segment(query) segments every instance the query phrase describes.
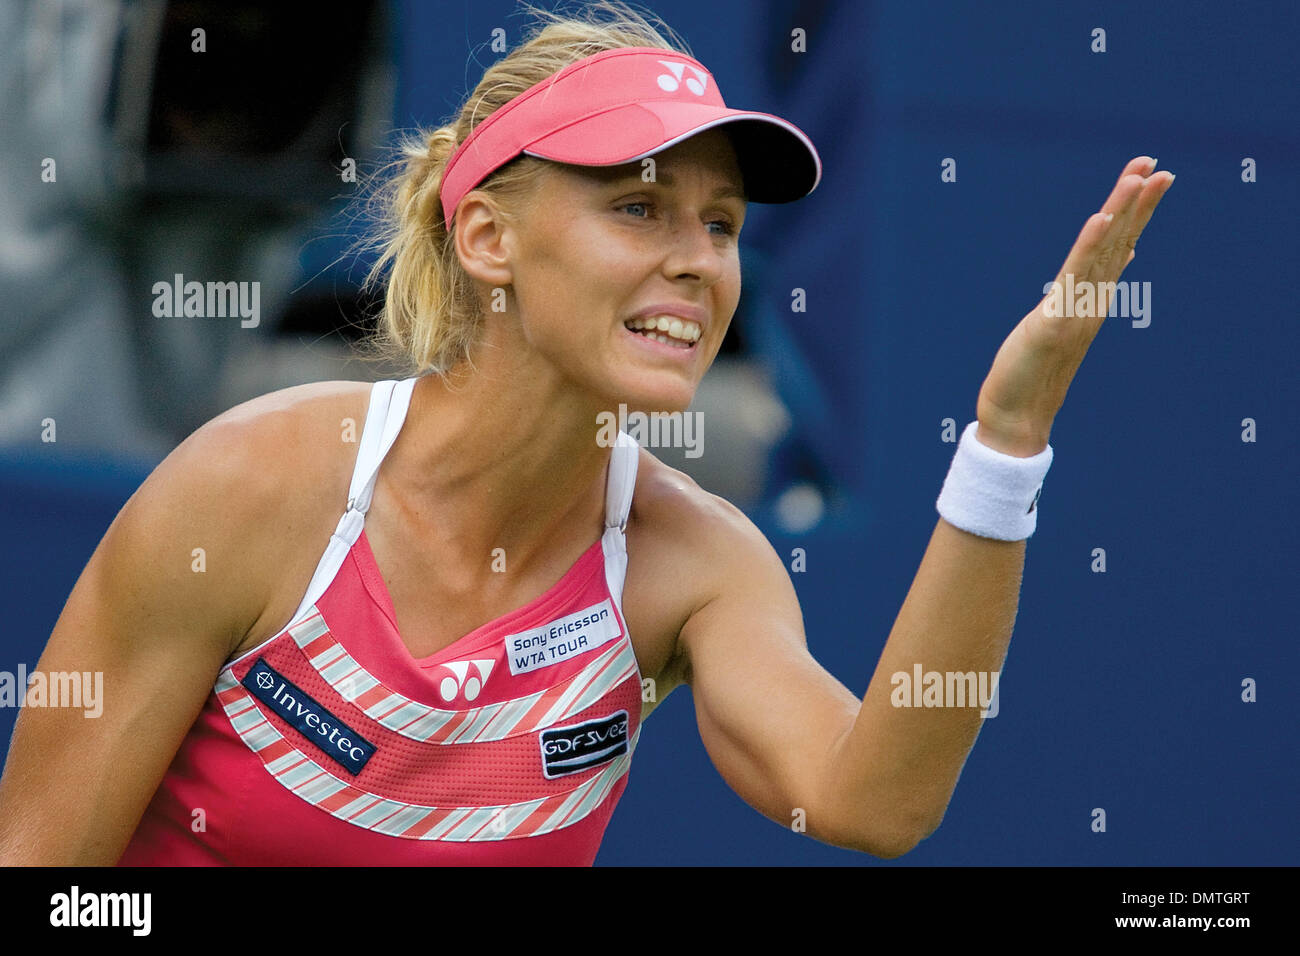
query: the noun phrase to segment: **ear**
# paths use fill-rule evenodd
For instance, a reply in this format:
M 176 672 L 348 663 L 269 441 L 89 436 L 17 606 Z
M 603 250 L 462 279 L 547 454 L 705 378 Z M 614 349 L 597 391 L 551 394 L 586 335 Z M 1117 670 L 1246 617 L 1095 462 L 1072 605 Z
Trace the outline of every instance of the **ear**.
M 511 265 L 515 237 L 514 232 L 490 196 L 482 191 L 471 191 L 464 198 L 458 208 L 454 224 L 454 243 L 461 265 L 471 277 L 493 287 L 509 285 L 514 280 Z

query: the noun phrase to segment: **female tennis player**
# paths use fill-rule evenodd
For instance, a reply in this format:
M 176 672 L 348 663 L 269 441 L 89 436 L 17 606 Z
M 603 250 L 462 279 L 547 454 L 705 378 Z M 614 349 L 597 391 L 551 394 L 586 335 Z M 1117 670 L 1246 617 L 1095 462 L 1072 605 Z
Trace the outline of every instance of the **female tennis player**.
M 382 335 L 411 361 L 412 377 L 375 383 L 328 382 L 278 391 L 234 408 L 197 430 L 159 465 L 118 514 L 72 591 L 38 667 L 104 673 L 104 713 L 94 721 L 71 709 L 27 708 L 20 714 L 0 789 L 0 859 L 9 864 L 590 864 L 624 785 L 647 714 L 679 684 L 691 686 L 702 740 L 719 772 L 746 802 L 784 826 L 800 816 L 820 841 L 892 859 L 938 827 L 981 723 L 978 707 L 894 707 L 892 673 L 1001 671 L 1016 610 L 1025 549 L 1050 456 L 1050 426 L 1108 307 L 1059 309 L 1050 296 L 1019 323 L 998 351 L 937 502 L 938 525 L 861 701 L 809 656 L 795 593 L 781 559 L 744 514 L 620 436 L 600 439 L 602 411 L 685 409 L 717 353 L 740 296 L 738 241 L 748 202 L 791 202 L 815 188 L 822 165 L 808 137 L 784 119 L 727 107 L 709 70 L 628 10 L 606 23 L 556 18 L 488 70 L 452 124 L 425 137 L 392 184 L 391 220 L 380 265 L 388 281 Z M 1075 285 L 1116 281 L 1172 177 L 1141 156 L 1127 165 L 1102 209 L 1087 220 L 1061 271 Z

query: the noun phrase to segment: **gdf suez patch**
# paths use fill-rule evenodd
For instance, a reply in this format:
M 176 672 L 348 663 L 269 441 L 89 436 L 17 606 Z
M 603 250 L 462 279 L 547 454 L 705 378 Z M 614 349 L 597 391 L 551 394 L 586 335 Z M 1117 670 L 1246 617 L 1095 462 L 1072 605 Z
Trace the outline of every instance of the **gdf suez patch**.
M 589 769 L 608 762 L 628 751 L 628 711 L 622 710 L 609 716 L 564 727 L 555 727 L 540 731 L 539 742 L 542 755 L 544 776 L 550 780 Z

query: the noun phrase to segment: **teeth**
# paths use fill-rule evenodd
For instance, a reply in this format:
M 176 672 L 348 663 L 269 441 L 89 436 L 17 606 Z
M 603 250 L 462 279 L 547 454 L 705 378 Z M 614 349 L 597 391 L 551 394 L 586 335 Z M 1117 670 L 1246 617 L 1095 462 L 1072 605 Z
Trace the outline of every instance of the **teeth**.
M 697 323 L 674 316 L 655 316 L 647 318 L 640 318 L 630 321 L 627 325 L 630 329 L 642 331 L 650 338 L 672 345 L 684 344 L 688 346 L 699 340 L 703 331 Z

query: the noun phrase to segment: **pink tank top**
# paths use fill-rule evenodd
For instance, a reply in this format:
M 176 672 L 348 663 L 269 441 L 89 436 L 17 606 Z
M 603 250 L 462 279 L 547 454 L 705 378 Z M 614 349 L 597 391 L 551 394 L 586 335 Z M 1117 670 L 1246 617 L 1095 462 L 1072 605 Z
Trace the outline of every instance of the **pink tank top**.
M 398 633 L 392 603 L 362 528 L 380 465 L 403 424 L 416 378 L 374 384 L 345 512 L 290 623 L 274 638 L 228 662 L 170 766 L 119 865 L 327 865 L 378 864 L 591 865 L 622 789 L 639 736 L 641 676 L 620 605 L 627 562 L 624 533 L 637 471 L 638 445 L 622 431 L 613 450 L 607 476 L 605 531 L 555 585 L 525 606 L 480 627 L 430 657 L 413 659 Z

